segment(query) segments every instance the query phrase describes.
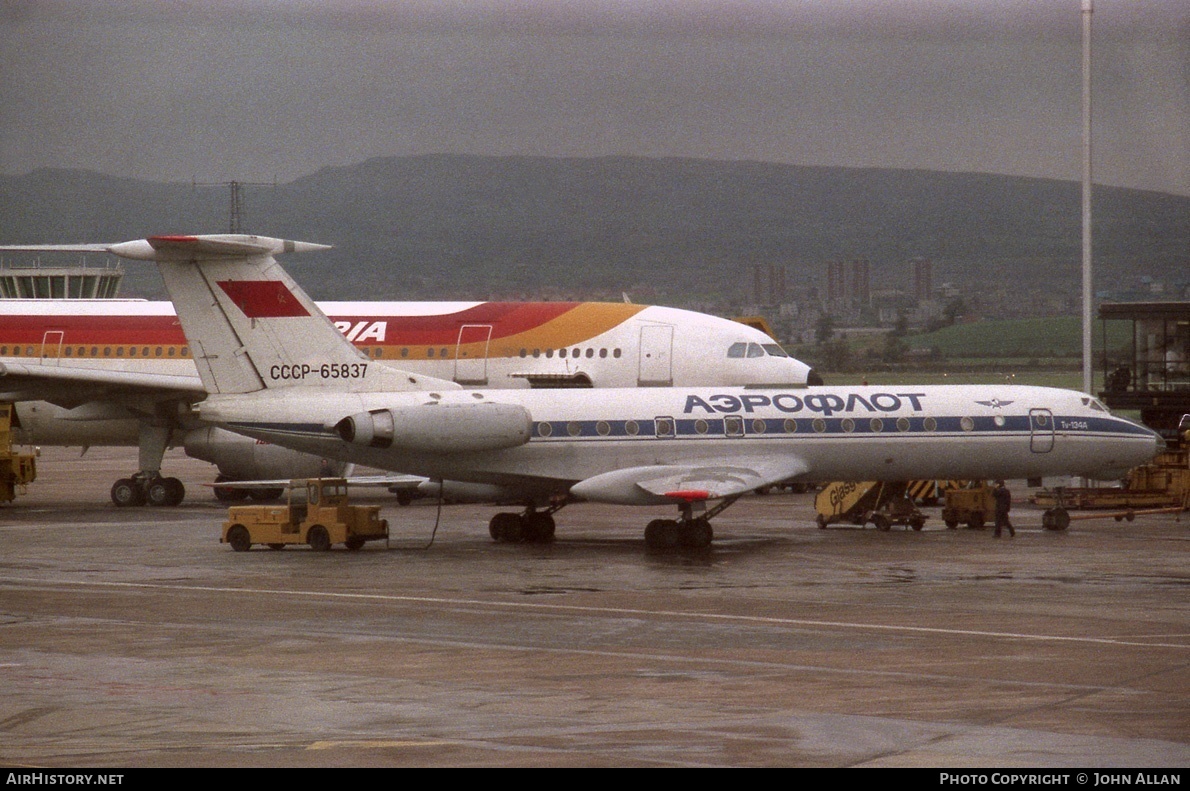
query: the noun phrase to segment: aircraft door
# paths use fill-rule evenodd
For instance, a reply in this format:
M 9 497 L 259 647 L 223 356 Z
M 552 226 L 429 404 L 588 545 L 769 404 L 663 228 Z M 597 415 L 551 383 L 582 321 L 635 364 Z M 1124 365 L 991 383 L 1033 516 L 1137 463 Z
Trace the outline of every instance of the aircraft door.
M 487 360 L 492 329 L 492 325 L 462 325 L 459 331 L 455 356 L 455 381 L 463 384 L 480 385 L 487 385 Z
M 641 327 L 638 386 L 672 386 L 672 350 L 674 327 L 670 325 L 645 325 Z
M 1053 416 L 1051 411 L 1047 409 L 1036 408 L 1029 411 L 1030 428 L 1030 449 L 1036 453 L 1048 453 L 1053 449 L 1055 437 Z
M 62 354 L 64 341 L 64 331 L 59 331 L 49 330 L 44 333 L 42 342 L 40 355 L 41 361 L 52 360 L 54 365 L 59 365 Z

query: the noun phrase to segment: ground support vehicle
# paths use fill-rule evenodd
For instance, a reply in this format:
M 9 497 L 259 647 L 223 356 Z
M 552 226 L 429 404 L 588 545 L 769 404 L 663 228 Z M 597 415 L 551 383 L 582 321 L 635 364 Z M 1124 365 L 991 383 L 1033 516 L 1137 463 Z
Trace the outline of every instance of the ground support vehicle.
M 1190 504 L 1190 443 L 1186 436 L 1190 431 L 1190 416 L 1186 416 L 1179 427 L 1179 443 L 1158 455 L 1152 462 L 1133 469 L 1120 487 L 1065 487 L 1041 491 L 1029 498 L 1034 504 L 1049 508 L 1046 513 L 1069 509 L 1086 510 L 1108 509 L 1122 512 L 1126 515 L 1116 520 L 1121 521 L 1129 513 L 1134 513 L 1140 509 L 1164 509 L 1185 510 Z
M 914 504 L 907 492 L 908 482 L 832 482 L 819 492 L 815 499 L 818 527 L 824 528 L 833 523 L 847 521 L 857 525 L 872 523 L 878 530 L 888 530 L 895 524 L 908 526 L 915 530 L 921 530 L 927 518 Z
M 942 511 L 942 519 L 948 529 L 955 529 L 960 524 L 966 524 L 969 528 L 977 529 L 994 520 L 995 506 L 991 488 L 983 481 L 972 481 L 962 488 L 953 488 L 945 491 L 945 504 Z
M 13 450 L 12 442 L 11 425 L 14 413 L 12 403 L 0 403 L 0 503 L 9 502 L 15 499 L 18 489 L 26 486 L 36 478 L 35 453 L 20 453 Z
M 347 492 L 347 480 L 340 478 L 293 480 L 290 485 L 288 502 L 284 505 L 234 506 L 229 509 L 228 519 L 223 525 L 221 543 L 229 543 L 235 551 L 248 551 L 253 544 L 264 544 L 275 551 L 291 544 L 306 544 L 316 551 L 325 551 L 335 544 L 342 543 L 350 550 L 359 550 L 368 541 L 388 539 L 388 520 L 380 519 L 380 505 L 359 506 L 349 504 Z

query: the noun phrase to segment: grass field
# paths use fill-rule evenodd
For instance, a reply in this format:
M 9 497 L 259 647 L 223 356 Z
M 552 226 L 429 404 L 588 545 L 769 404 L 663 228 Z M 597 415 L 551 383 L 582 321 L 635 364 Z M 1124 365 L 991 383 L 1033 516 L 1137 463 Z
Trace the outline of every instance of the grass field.
M 1073 316 L 1029 319 L 989 320 L 950 326 L 928 334 L 905 336 L 904 341 L 910 348 L 927 349 L 935 348 L 948 358 L 994 357 L 1038 358 L 1057 357 L 1080 357 L 1082 348 L 1082 331 L 1081 318 Z M 1114 321 L 1106 323 L 1108 348 L 1114 351 L 1129 348 L 1131 327 L 1129 322 Z M 1097 321 L 1093 324 L 1092 345 L 1098 357 L 1103 344 L 1103 324 Z
M 1007 373 L 990 370 L 983 372 L 932 372 L 904 371 L 892 372 L 882 371 L 843 373 L 823 372 L 823 378 L 828 385 L 859 385 L 865 381 L 871 385 L 903 385 L 988 384 L 1014 384 L 1056 387 L 1077 390 L 1082 390 L 1082 371 L 1042 369 Z M 1094 387 L 1099 389 L 1101 382 L 1096 380 Z

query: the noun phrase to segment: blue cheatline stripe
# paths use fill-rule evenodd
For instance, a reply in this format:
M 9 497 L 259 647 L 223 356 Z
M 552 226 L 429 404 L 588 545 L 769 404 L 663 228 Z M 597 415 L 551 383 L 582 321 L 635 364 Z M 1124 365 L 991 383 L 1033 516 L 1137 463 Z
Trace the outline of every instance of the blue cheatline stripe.
M 1005 417 L 1000 425 L 995 416 L 898 417 L 765 418 L 743 415 L 730 415 L 719 417 L 664 417 L 636 420 L 541 421 L 533 423 L 532 438 L 536 441 L 559 441 L 579 439 L 656 439 L 661 424 L 663 438 L 711 439 L 729 437 L 767 438 L 828 436 L 835 439 L 851 437 L 911 437 L 915 436 L 948 437 L 1046 437 L 1054 435 L 1054 424 L 1059 435 L 1084 437 L 1147 437 L 1147 430 L 1130 422 L 1099 418 L 1056 417 L 1050 425 L 1035 427 L 1028 416 Z M 333 436 L 334 432 L 317 423 L 237 422 L 229 425 L 245 430 L 292 436 L 323 438 Z

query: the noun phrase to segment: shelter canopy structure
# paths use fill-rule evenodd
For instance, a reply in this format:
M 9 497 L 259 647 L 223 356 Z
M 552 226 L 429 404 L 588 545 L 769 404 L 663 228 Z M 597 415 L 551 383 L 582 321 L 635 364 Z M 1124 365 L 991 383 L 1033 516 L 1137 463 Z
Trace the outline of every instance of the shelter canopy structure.
M 1099 313 L 1103 329 L 1103 363 L 1105 388 L 1099 397 L 1112 409 L 1140 411 L 1142 422 L 1167 437 L 1173 437 L 1182 416 L 1190 413 L 1190 302 L 1102 303 Z M 1129 348 L 1109 350 L 1107 324 L 1112 321 L 1131 322 L 1131 342 Z

